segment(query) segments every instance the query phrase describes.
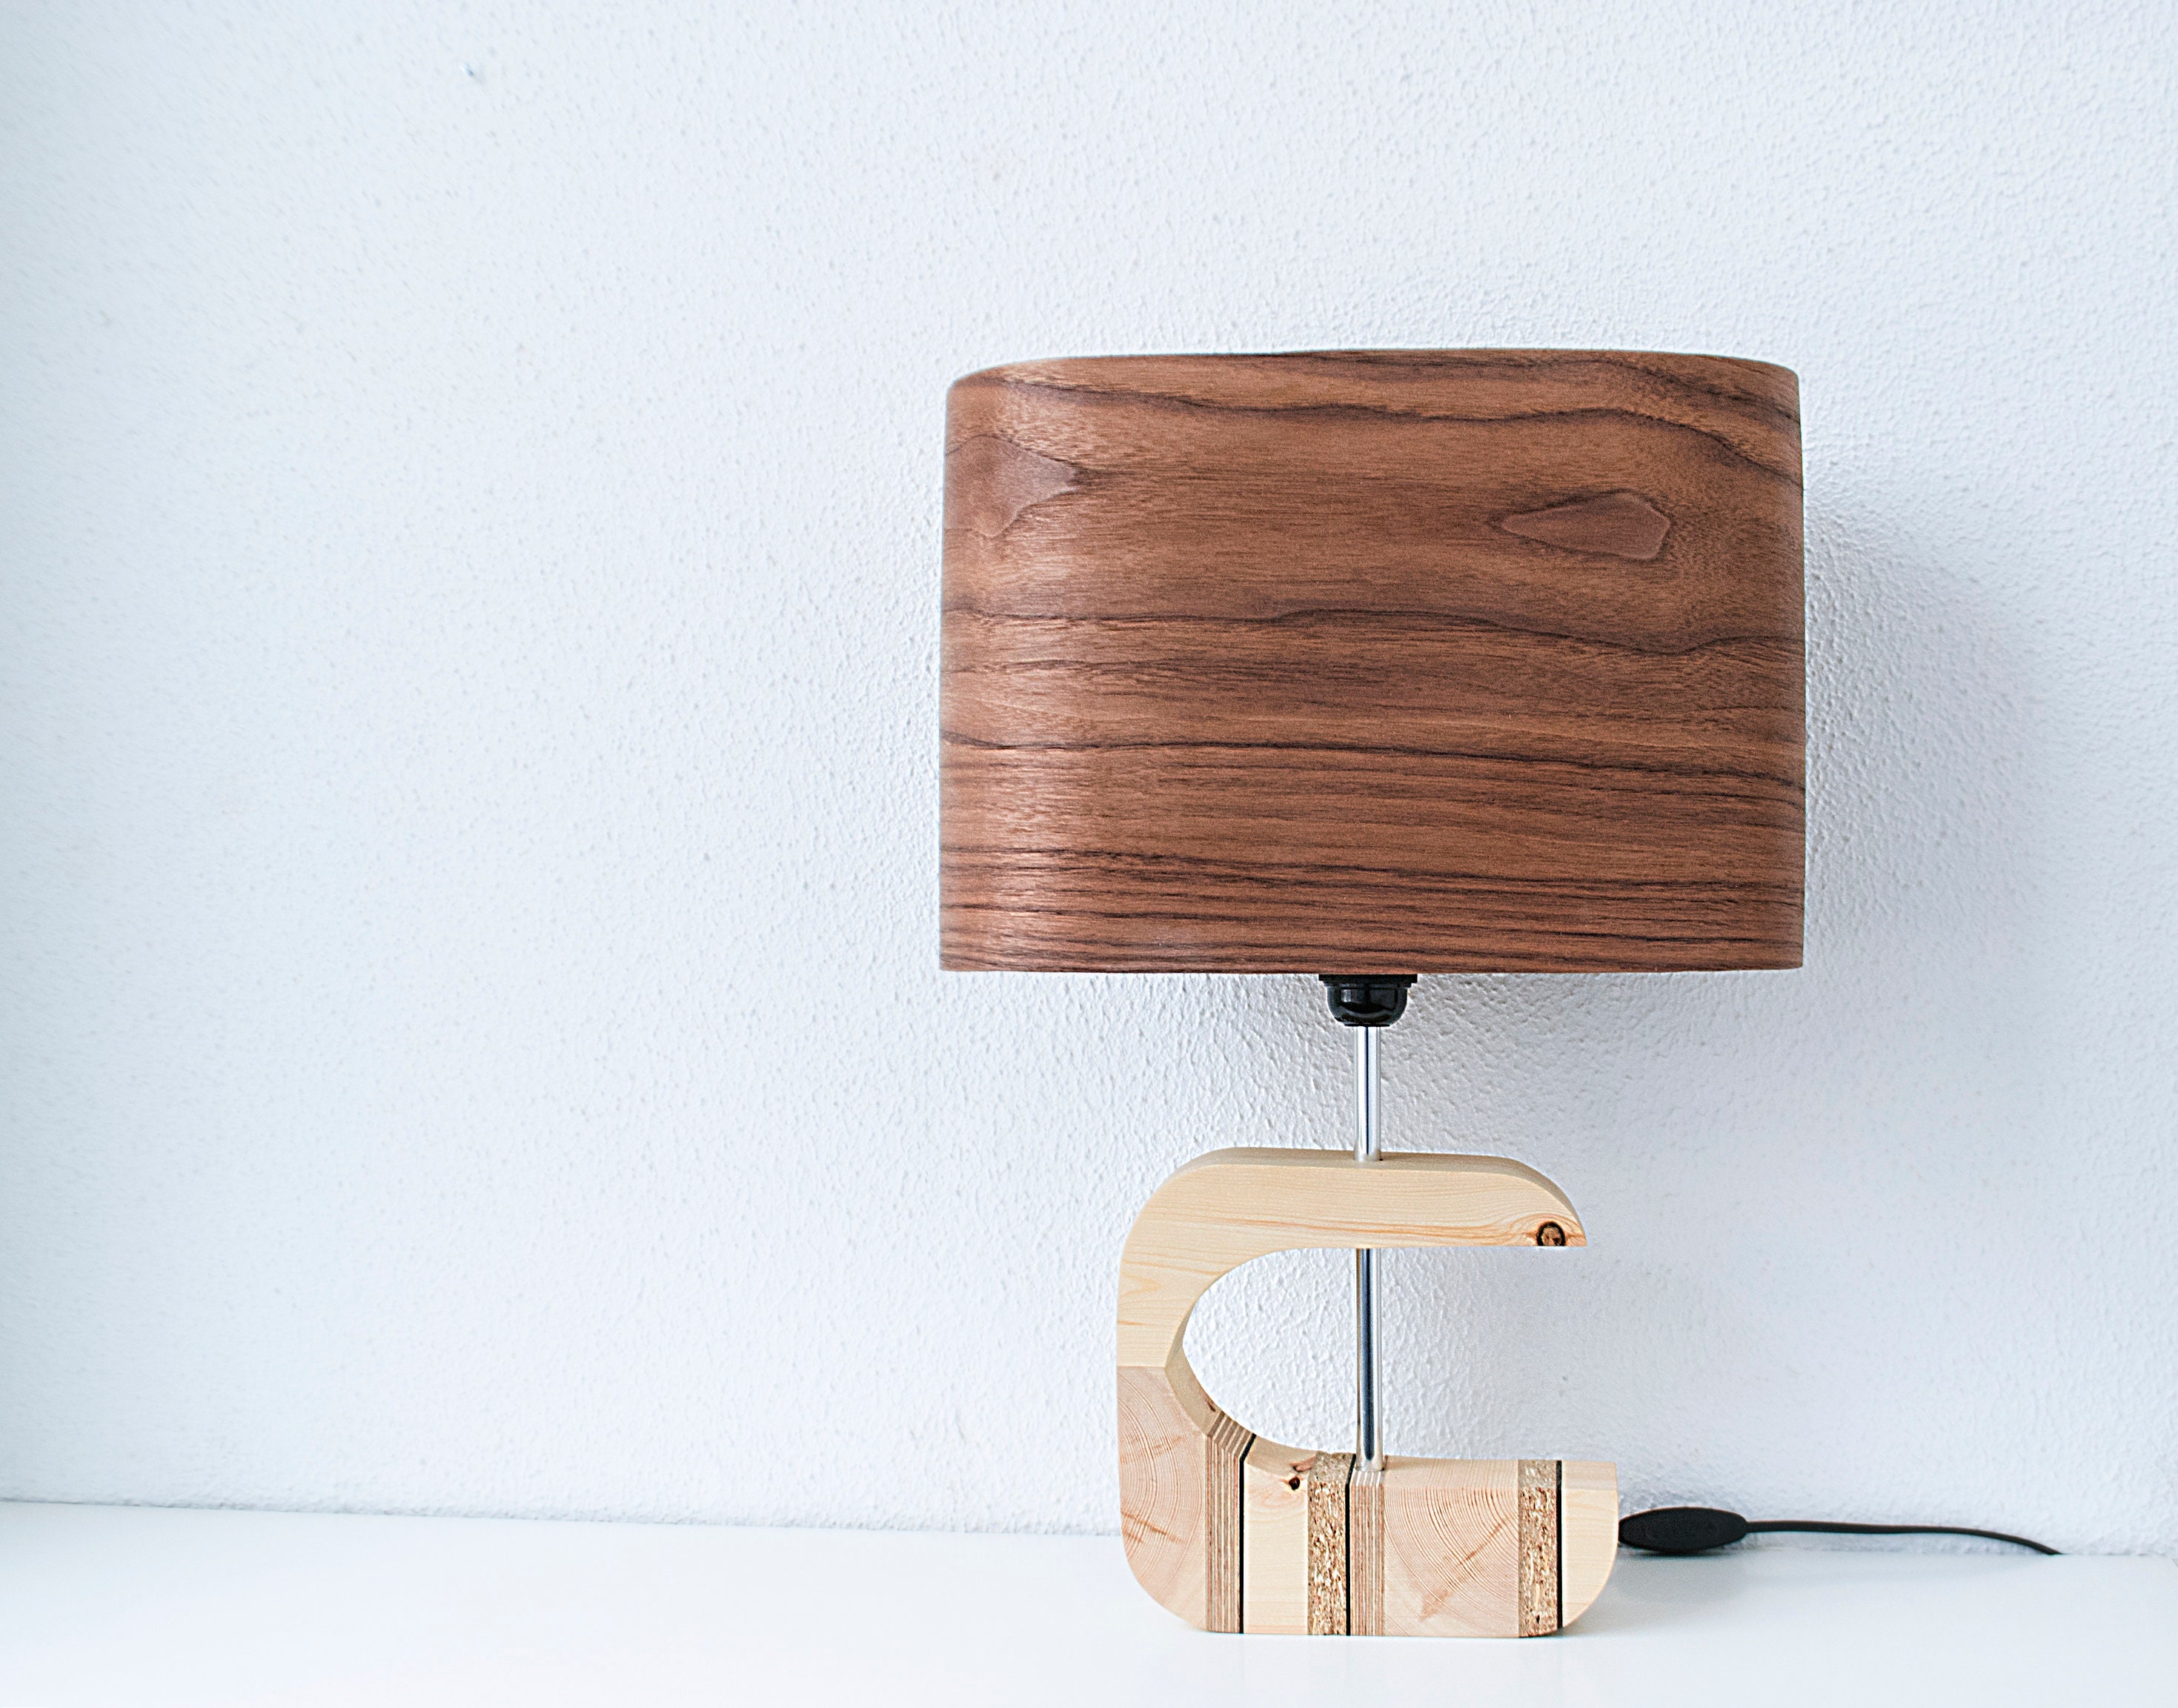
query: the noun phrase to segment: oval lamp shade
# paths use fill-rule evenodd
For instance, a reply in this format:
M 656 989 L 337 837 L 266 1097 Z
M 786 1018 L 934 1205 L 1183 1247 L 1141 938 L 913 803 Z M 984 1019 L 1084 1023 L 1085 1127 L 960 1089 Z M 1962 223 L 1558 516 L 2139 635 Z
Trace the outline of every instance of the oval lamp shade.
M 1797 378 L 1773 364 L 1712 357 L 1612 352 L 1420 351 L 1071 359 L 998 367 L 958 380 L 948 399 L 942 687 L 941 956 L 951 969 L 1267 972 L 1599 972 L 1792 967 L 1801 961 L 1803 841 L 1803 545 Z

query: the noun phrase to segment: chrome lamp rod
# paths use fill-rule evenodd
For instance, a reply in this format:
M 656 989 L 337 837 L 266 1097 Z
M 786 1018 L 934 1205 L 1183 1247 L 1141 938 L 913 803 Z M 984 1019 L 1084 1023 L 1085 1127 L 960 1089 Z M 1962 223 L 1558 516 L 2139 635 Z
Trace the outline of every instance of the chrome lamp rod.
M 1382 1470 L 1382 1458 L 1379 1424 L 1379 1389 L 1376 1359 L 1376 1319 L 1373 1250 L 1357 1249 L 1354 1254 L 1355 1339 L 1357 1459 L 1370 1470 Z M 1372 1164 L 1380 1159 L 1379 1027 L 1365 1026 L 1354 1027 L 1357 1098 L 1356 1162 Z
M 1352 976 L 1321 975 L 1333 1018 L 1355 1032 L 1356 1106 L 1355 1160 L 1365 1167 L 1380 1161 L 1379 1031 L 1402 1017 L 1415 977 L 1412 975 L 1374 973 Z M 1381 1470 L 1384 1462 L 1381 1438 L 1374 1250 L 1360 1249 L 1355 1251 L 1355 1330 L 1356 1459 L 1366 1469 Z

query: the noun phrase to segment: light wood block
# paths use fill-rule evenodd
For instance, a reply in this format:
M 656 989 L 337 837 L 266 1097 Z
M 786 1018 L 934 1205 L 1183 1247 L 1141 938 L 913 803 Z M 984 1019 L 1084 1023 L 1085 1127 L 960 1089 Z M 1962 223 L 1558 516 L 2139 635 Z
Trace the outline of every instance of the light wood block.
M 1601 1462 L 1564 1461 L 1562 1467 L 1561 1524 L 1564 1541 L 1562 1591 L 1566 1609 L 1585 1609 L 1601 1593 L 1616 1557 L 1619 1507 L 1614 1464 Z
M 1311 1628 L 1311 1496 L 1308 1480 L 1316 1453 L 1256 1438 L 1243 1466 L 1244 1492 L 1241 1515 L 1242 1587 L 1240 1629 L 1252 1632 L 1306 1635 Z M 1322 1543 L 1327 1550 L 1336 1544 L 1328 1532 Z
M 1381 1472 L 1357 1465 L 1349 1455 L 1293 1448 L 1256 1437 L 1209 1399 L 1184 1355 L 1185 1328 L 1195 1306 L 1215 1280 L 1242 1263 L 1278 1250 L 1486 1245 L 1584 1245 L 1585 1235 L 1568 1200 L 1541 1174 L 1508 1158 L 1396 1154 L 1366 1165 L 1336 1152 L 1232 1148 L 1194 1159 L 1165 1182 L 1139 1215 L 1122 1256 L 1119 1323 L 1119 1413 L 1123 1541 L 1136 1578 L 1163 1605 L 1203 1629 L 1279 1634 L 1515 1636 L 1550 1634 L 1579 1616 L 1601 1592 L 1615 1558 L 1617 1507 L 1614 1468 L 1588 1461 L 1387 1459 Z

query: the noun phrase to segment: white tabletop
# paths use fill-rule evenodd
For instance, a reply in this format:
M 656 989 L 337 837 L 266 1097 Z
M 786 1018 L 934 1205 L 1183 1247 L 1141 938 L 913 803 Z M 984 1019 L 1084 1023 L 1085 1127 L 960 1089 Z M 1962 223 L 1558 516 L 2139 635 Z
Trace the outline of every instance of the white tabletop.
M 1606 1593 L 1574 1630 L 1555 1639 L 1506 1641 L 1208 1636 L 1184 1628 L 1134 1588 L 1114 1540 L 563 1523 L 0 1504 L 0 1708 L 286 1704 L 1794 1704 L 2166 1702 L 2178 1694 L 2178 1565 L 2155 1559 L 1852 1553 L 1767 1546 L 1689 1561 L 1623 1556 Z

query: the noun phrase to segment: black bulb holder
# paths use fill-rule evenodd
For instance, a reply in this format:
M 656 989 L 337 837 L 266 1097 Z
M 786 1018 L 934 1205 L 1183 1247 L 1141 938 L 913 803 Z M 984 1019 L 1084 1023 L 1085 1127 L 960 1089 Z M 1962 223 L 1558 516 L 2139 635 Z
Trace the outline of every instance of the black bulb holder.
M 1395 1023 L 1405 1011 L 1409 991 L 1415 982 L 1415 975 L 1376 974 L 1347 976 L 1318 975 L 1325 987 L 1331 1012 L 1338 1023 L 1349 1026 L 1377 1028 Z

